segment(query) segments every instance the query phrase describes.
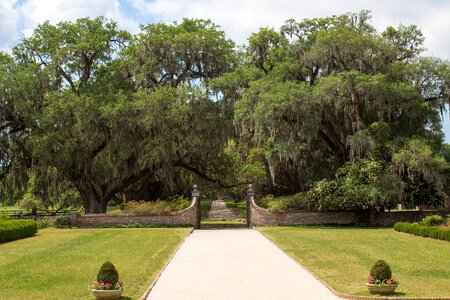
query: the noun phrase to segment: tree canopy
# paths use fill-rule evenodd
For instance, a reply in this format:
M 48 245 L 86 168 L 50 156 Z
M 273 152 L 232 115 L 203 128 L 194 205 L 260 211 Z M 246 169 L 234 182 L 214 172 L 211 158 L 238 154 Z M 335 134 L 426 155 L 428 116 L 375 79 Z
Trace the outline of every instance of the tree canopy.
M 34 197 L 45 206 L 68 206 L 80 198 L 87 213 L 104 213 L 109 201 L 154 200 L 158 197 L 188 193 L 194 181 L 213 188 L 228 188 L 239 194 L 245 183 L 254 182 L 259 192 L 280 195 L 311 191 L 312 207 L 324 210 L 362 208 L 373 206 L 391 207 L 399 201 L 409 205 L 441 205 L 447 194 L 449 152 L 444 140 L 439 116 L 449 101 L 450 63 L 437 58 L 422 56 L 424 36 L 416 26 L 387 27 L 383 32 L 377 32 L 371 24 L 368 10 L 323 18 L 287 21 L 279 30 L 264 28 L 250 35 L 247 46 L 237 47 L 217 25 L 208 20 L 185 19 L 181 22 L 142 25 L 140 33 L 134 35 L 119 29 L 116 23 L 103 17 L 51 24 L 47 22 L 38 26 L 30 37 L 23 38 L 10 54 L 0 53 L 0 179 L 3 202 L 15 202 Z

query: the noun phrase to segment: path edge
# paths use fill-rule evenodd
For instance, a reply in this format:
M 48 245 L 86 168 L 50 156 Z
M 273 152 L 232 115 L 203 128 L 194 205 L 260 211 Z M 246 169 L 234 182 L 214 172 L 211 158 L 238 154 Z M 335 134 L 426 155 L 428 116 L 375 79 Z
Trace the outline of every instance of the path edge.
M 195 228 L 191 228 L 191 229 L 188 233 L 183 239 L 180 243 L 175 250 L 167 260 L 162 268 L 155 277 L 148 288 L 144 293 L 138 300 L 146 300 L 151 291 L 156 284 L 159 279 L 164 271 L 167 267 L 175 255 L 184 243 L 189 236 L 191 235 Z
M 362 296 L 352 295 L 341 293 L 337 291 L 326 282 L 313 272 L 298 261 L 290 254 L 285 251 L 271 239 L 259 230 L 259 228 L 255 226 L 251 227 L 259 233 L 266 239 L 276 247 L 284 253 L 292 260 L 311 275 L 315 278 L 323 285 L 334 295 L 341 298 L 351 300 L 380 300 L 378 299 L 387 300 L 450 300 L 450 298 L 446 297 L 419 298 L 410 298 L 388 297 L 380 297 Z M 271 227 L 270 225 L 265 227 Z

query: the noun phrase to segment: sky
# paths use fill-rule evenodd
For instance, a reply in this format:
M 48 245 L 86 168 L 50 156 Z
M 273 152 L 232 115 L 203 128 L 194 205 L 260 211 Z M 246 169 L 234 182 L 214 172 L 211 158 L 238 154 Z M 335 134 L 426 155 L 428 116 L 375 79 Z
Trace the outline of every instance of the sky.
M 101 15 L 116 21 L 120 28 L 135 34 L 139 32 L 139 25 L 157 22 L 171 22 L 185 18 L 199 18 L 210 19 L 221 27 L 229 37 L 239 44 L 245 44 L 249 35 L 262 27 L 272 27 L 277 29 L 287 20 L 292 18 L 299 21 L 305 18 L 323 17 L 366 9 L 372 11 L 372 23 L 378 31 L 382 31 L 389 25 L 394 26 L 415 24 L 420 28 L 426 38 L 425 43 L 426 50 L 424 55 L 439 57 L 450 61 L 450 4 L 450 0 L 291 0 L 135 0 L 0 0 L 0 51 L 8 52 L 24 36 L 29 36 L 37 25 L 47 20 L 54 24 L 63 21 L 72 21 L 82 17 L 95 17 Z M 444 129 L 446 133 L 446 142 L 450 144 L 450 114 L 444 116 Z

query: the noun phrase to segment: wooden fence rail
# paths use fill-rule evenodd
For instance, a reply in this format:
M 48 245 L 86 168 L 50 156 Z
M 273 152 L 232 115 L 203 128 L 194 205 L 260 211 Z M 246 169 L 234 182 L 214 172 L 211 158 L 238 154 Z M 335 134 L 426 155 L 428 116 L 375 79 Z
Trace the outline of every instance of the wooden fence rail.
M 6 210 L 1 212 L 1 213 L 6 215 L 13 219 L 34 219 L 46 217 L 52 217 L 57 216 L 68 215 L 70 212 L 70 210 L 38 210 L 34 211 L 30 210 L 26 211 L 22 210 Z

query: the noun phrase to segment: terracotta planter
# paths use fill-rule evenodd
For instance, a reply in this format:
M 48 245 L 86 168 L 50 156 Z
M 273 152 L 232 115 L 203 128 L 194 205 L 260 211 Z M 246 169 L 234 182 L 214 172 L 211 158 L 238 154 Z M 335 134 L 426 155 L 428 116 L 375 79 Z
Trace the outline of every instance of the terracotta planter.
M 398 285 L 398 282 L 397 284 L 387 285 L 381 285 L 366 283 L 366 285 L 369 290 L 371 294 L 390 295 L 394 294 L 394 292 L 396 289 Z
M 96 299 L 99 300 L 114 300 L 120 298 L 123 292 L 123 290 L 97 290 L 93 289 L 91 290 Z

